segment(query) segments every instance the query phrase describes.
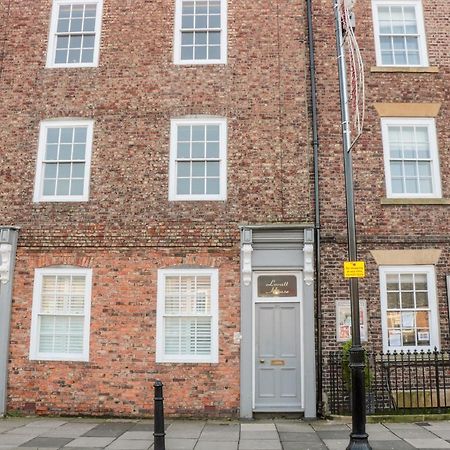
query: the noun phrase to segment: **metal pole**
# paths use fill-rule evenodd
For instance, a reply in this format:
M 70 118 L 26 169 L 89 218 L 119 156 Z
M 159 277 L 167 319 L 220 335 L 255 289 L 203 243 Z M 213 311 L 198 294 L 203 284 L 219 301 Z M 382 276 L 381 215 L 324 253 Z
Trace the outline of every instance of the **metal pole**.
M 165 429 L 164 425 L 163 394 L 163 384 L 160 380 L 156 380 L 154 384 L 154 445 L 154 450 L 165 450 Z
M 350 350 L 350 360 L 352 399 L 352 431 L 350 435 L 350 440 L 347 450 L 371 450 L 366 431 L 365 367 L 365 351 L 361 345 L 360 330 L 358 278 L 349 278 L 352 328 L 352 346 Z M 357 261 L 356 229 L 353 183 L 351 144 L 348 103 L 347 82 L 342 24 L 339 8 L 339 0 L 334 0 L 336 28 L 336 37 L 340 93 L 341 123 L 343 146 L 344 172 L 347 216 L 348 252 L 350 261 Z

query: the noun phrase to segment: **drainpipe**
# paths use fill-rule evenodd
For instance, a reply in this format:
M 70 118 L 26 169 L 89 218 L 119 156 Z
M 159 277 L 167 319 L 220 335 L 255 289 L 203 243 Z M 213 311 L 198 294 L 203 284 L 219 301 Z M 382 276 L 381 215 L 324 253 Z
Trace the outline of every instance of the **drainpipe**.
M 311 90 L 311 104 L 312 122 L 313 144 L 314 178 L 315 228 L 315 237 L 314 241 L 315 249 L 315 286 L 316 308 L 317 358 L 317 402 L 319 415 L 323 415 L 323 402 L 322 391 L 323 387 L 322 378 L 322 372 L 323 368 L 322 359 L 322 324 L 321 289 L 320 242 L 320 214 L 319 191 L 319 163 L 318 159 L 319 141 L 318 134 L 317 105 L 314 42 L 312 14 L 312 0 L 307 0 L 308 43 L 309 51 L 310 80 Z
M 12 227 L 0 227 L 0 418 L 6 414 L 8 370 L 10 327 L 12 296 L 12 291 L 14 267 L 17 244 L 18 232 L 18 228 Z

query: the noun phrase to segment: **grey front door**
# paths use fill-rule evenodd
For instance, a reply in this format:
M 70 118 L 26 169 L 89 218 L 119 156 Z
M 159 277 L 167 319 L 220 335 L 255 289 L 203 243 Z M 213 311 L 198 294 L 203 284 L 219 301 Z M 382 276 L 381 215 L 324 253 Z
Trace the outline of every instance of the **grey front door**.
M 300 302 L 285 303 L 279 302 L 264 303 L 255 304 L 255 411 L 298 411 L 302 409 L 301 352 L 300 337 Z

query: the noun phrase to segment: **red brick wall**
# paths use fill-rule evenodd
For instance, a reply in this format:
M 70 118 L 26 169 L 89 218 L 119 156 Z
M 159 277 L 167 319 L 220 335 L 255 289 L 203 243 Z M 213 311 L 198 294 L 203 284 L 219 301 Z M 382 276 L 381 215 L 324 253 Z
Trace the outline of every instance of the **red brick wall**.
M 450 99 L 449 89 L 450 81 L 450 41 L 442 36 L 450 34 L 450 23 L 444 19 L 450 16 L 450 3 L 445 0 L 423 0 L 423 4 L 430 66 L 438 67 L 438 73 L 374 73 L 370 68 L 376 66 L 371 4 L 371 0 L 357 0 L 355 9 L 356 17 L 356 33 L 364 60 L 366 83 L 366 119 L 363 133 L 353 152 L 353 159 L 358 247 L 359 259 L 366 261 L 366 278 L 360 280 L 360 297 L 368 301 L 369 333 L 368 347 L 380 350 L 382 346 L 378 267 L 369 251 L 376 249 L 442 249 L 442 254 L 436 266 L 437 292 L 439 305 L 441 345 L 444 349 L 450 347 L 447 296 L 444 277 L 450 273 L 449 205 L 385 205 L 380 202 L 386 195 L 380 120 L 373 103 L 442 103 L 436 122 L 443 198 L 450 199 L 450 129 L 449 125 Z M 317 68 L 320 145 L 320 179 L 322 255 L 323 345 L 325 352 L 336 349 L 335 314 L 335 300 L 349 298 L 348 282 L 343 278 L 342 262 L 348 259 L 347 246 L 339 100 L 336 55 L 333 0 L 313 1 Z
M 160 378 L 165 385 L 165 409 L 168 415 L 235 415 L 239 407 L 239 346 L 233 342 L 233 334 L 240 329 L 239 256 L 237 249 L 222 251 L 211 251 L 187 249 L 176 253 L 166 250 L 143 249 L 34 251 L 20 250 L 17 259 L 11 338 L 11 361 L 9 367 L 9 409 L 42 414 L 67 414 L 120 415 L 127 416 L 153 414 L 153 381 Z M 219 364 L 155 364 L 157 268 L 186 264 L 218 268 L 219 272 Z M 34 269 L 52 265 L 76 265 L 93 269 L 89 362 L 29 361 L 29 351 Z
M 166 412 L 179 415 L 236 415 L 239 407 L 239 347 L 233 343 L 233 333 L 239 330 L 239 223 L 312 222 L 311 180 L 312 160 L 309 138 L 305 1 L 228 1 L 228 65 L 175 66 L 172 61 L 174 1 L 104 0 L 99 68 L 45 69 L 51 0 L 0 1 L 0 12 L 10 8 L 9 22 L 1 21 L 6 40 L 3 77 L 1 81 L 0 130 L 0 213 L 2 224 L 21 226 L 14 286 L 8 409 L 48 414 L 109 414 L 129 416 L 152 414 L 152 381 L 158 376 L 166 385 Z M 219 268 L 219 364 L 155 364 L 156 269 L 183 263 Z M 52 264 L 75 264 L 93 269 L 93 278 L 90 363 L 40 362 L 28 361 L 34 269 Z M 171 118 L 193 114 L 224 116 L 228 121 L 228 185 L 226 202 L 168 202 L 169 131 Z M 59 117 L 94 118 L 94 133 L 89 203 L 32 203 L 39 121 Z

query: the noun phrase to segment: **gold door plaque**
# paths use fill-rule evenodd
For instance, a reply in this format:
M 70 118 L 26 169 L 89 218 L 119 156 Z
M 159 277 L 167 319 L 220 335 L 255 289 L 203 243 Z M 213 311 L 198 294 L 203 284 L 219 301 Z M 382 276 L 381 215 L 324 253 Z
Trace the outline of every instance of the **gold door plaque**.
M 285 365 L 285 361 L 280 359 L 275 359 L 271 360 L 271 365 L 274 366 L 283 366 Z

